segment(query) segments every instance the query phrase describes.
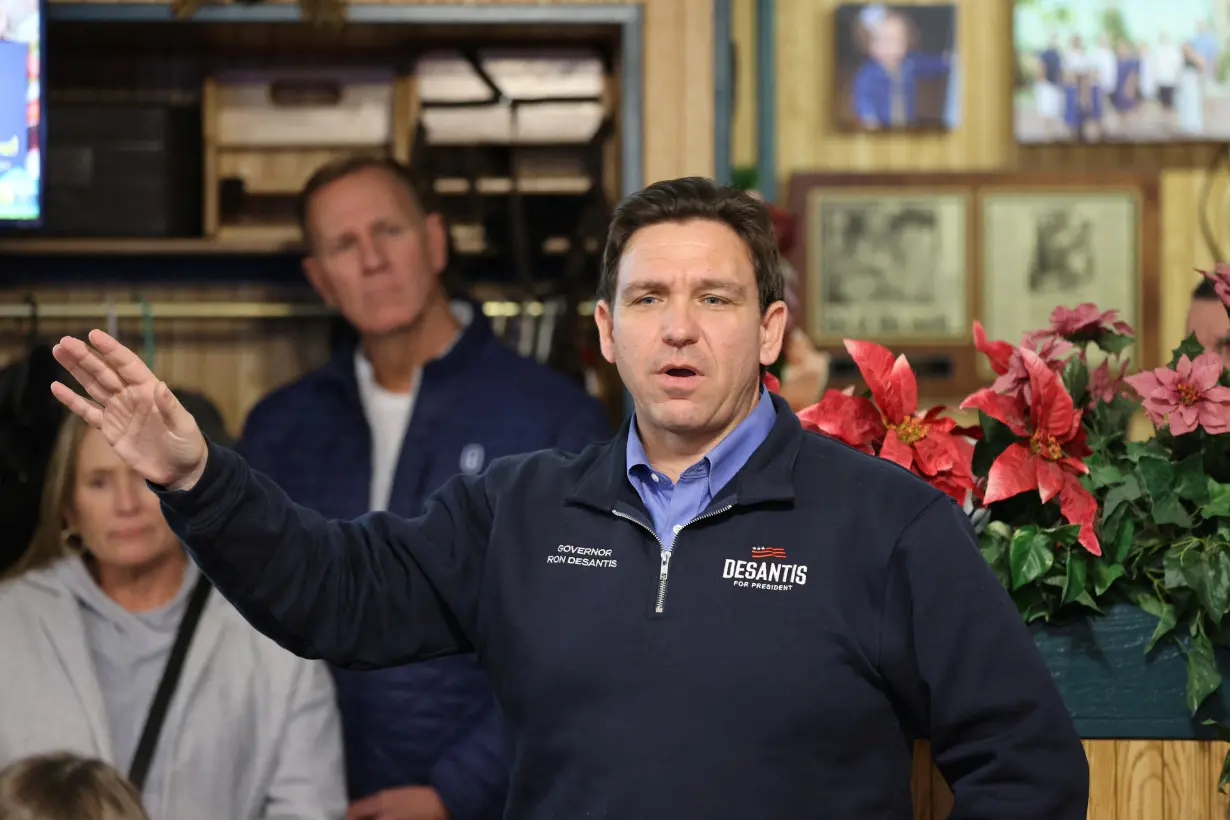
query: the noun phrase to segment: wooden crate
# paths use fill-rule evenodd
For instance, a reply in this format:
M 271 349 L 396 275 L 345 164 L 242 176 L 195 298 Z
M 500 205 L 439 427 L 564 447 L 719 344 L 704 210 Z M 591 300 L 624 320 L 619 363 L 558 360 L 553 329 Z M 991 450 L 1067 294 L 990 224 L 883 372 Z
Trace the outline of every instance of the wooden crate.
M 207 78 L 202 91 L 204 156 L 204 235 L 224 242 L 295 243 L 300 236 L 289 205 L 317 167 L 339 156 L 360 153 L 386 154 L 404 162 L 409 160 L 416 113 L 416 85 L 414 77 L 323 69 L 217 75 Z M 239 207 L 224 207 L 224 186 L 227 180 L 239 180 L 243 190 L 227 197 Z

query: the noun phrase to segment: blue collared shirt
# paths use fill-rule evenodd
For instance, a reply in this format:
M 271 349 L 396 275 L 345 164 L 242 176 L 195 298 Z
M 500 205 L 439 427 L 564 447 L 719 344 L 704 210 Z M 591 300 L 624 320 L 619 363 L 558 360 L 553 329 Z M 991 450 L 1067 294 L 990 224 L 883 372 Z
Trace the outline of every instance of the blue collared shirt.
M 670 550 L 676 533 L 685 525 L 703 512 L 716 495 L 736 474 L 765 439 L 773 426 L 776 412 L 767 389 L 762 387 L 758 403 L 748 415 L 698 462 L 685 470 L 676 483 L 650 466 L 634 420 L 629 429 L 626 453 L 627 475 L 650 514 L 654 528 L 664 549 Z

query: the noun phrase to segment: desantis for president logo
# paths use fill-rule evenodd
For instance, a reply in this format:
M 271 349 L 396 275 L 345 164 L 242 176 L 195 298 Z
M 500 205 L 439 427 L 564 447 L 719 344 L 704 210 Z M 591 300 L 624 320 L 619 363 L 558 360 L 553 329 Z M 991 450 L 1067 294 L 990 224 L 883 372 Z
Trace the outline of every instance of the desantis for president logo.
M 799 564 L 787 563 L 788 557 L 785 548 L 762 545 L 751 548 L 751 560 L 725 559 L 722 578 L 732 580 L 735 587 L 773 591 L 788 591 L 796 585 L 806 585 L 808 566 Z

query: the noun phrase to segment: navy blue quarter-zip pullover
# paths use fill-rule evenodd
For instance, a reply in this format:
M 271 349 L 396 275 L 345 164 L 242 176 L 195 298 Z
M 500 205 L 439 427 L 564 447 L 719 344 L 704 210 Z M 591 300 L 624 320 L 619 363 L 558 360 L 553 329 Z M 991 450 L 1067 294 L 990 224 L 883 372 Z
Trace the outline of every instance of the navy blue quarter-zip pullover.
M 910 776 L 913 740 L 929 737 L 935 760 L 955 792 L 954 820 L 1074 820 L 1085 817 L 1089 772 L 1080 741 L 1047 669 L 1014 607 L 982 558 L 966 517 L 947 497 L 900 468 L 803 429 L 784 401 L 774 395 L 776 419 L 769 435 L 707 509 L 675 535 L 670 563 L 662 561 L 651 521 L 626 475 L 627 425 L 618 438 L 573 456 L 555 450 L 497 460 L 482 474 L 457 477 L 433 495 L 417 519 L 375 512 L 352 522 L 333 521 L 296 504 L 232 452 L 211 445 L 205 475 L 187 492 L 160 491 L 168 519 L 212 582 L 257 628 L 298 654 L 361 670 L 476 650 L 514 731 L 512 779 L 506 814 L 510 820 L 757 820 L 912 818 Z

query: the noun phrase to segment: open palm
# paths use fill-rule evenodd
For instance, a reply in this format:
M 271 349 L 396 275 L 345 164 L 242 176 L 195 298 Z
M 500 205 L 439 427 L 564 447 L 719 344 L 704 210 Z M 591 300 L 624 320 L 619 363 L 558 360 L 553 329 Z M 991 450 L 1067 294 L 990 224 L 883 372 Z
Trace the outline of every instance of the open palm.
M 88 337 L 92 347 L 77 338 L 65 337 L 53 349 L 54 356 L 81 385 L 91 399 L 85 398 L 60 382 L 52 384 L 52 392 L 65 406 L 99 431 L 122 459 L 147 480 L 160 485 L 177 486 L 194 482 L 203 468 L 206 452 L 204 439 L 194 418 L 175 398 L 166 384 L 158 379 L 134 353 L 101 330 L 92 330 Z

